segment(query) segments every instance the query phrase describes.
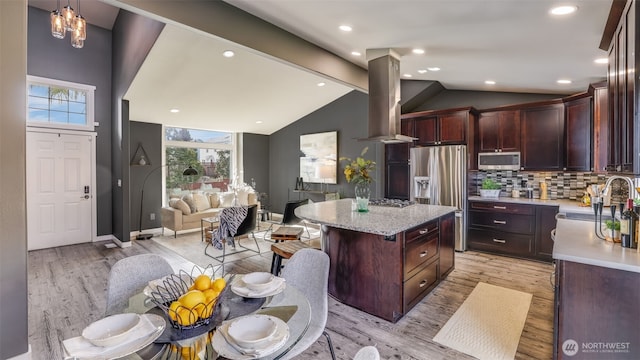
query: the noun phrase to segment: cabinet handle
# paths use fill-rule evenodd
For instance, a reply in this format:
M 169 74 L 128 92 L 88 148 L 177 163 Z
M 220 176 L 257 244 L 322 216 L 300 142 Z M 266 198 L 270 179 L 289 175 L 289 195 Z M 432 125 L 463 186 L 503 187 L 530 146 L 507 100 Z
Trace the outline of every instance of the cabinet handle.
M 493 208 L 496 209 L 501 209 L 505 210 L 506 208 L 506 206 L 500 206 L 494 205 Z
M 494 237 L 493 242 L 504 244 L 506 243 L 506 240 L 496 239 Z
M 427 285 L 428 284 L 428 280 L 426 279 L 425 279 L 421 281 L 419 285 L 420 289 L 421 288 Z
M 425 228 L 427 229 L 420 230 L 419 233 L 421 235 L 425 234 L 431 231 L 429 228 Z
M 494 225 L 495 224 L 499 224 L 506 225 L 507 222 L 506 221 L 498 220 L 493 220 Z
M 428 255 L 428 251 L 424 251 L 422 252 L 421 252 L 419 256 L 420 258 L 424 257 Z

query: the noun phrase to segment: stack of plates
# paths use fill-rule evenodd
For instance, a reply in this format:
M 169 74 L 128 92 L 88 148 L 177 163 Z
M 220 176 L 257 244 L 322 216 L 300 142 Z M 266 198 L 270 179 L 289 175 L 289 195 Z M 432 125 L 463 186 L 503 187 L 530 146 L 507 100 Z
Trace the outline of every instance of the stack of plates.
M 267 315 L 248 315 L 223 323 L 216 331 L 212 340 L 212 346 L 220 356 L 235 360 L 239 360 L 260 358 L 272 354 L 280 349 L 287 341 L 289 337 L 289 329 L 286 323 L 279 318 Z
M 67 339 L 63 341 L 63 345 L 68 355 L 78 359 L 110 359 L 125 356 L 137 352 L 150 344 L 161 335 L 166 325 L 165 318 L 152 314 L 139 315 L 135 314 L 118 314 L 101 319 L 91 324 L 83 330 L 82 336 Z
M 236 276 L 236 280 L 231 285 L 231 290 L 236 294 L 248 298 L 259 298 L 273 296 L 281 292 L 286 288 L 285 279 L 275 276 L 270 273 L 262 272 L 255 272 L 240 276 Z

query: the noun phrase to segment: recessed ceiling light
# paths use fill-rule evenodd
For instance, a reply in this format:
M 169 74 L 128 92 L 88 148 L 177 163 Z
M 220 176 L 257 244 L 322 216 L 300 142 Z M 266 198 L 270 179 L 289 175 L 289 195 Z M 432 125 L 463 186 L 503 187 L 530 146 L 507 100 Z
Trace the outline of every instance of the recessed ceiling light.
M 424 69 L 420 69 L 419 71 L 418 69 L 418 73 L 423 74 L 427 72 L 428 71 Z
M 557 80 L 557 83 L 560 84 L 570 84 L 572 83 L 571 80 L 565 79 L 564 79 Z
M 404 75 L 403 73 L 403 77 L 410 78 L 412 77 L 412 75 L 407 73 L 405 73 Z
M 415 54 L 424 54 L 425 52 L 425 50 L 423 49 L 416 48 L 411 51 Z
M 229 58 L 233 57 L 236 54 L 232 51 L 228 50 L 223 52 L 223 56 Z
M 488 85 L 495 85 L 496 83 L 495 81 L 491 80 L 486 80 L 484 83 Z
M 352 27 L 348 25 L 340 25 L 339 28 L 341 31 L 346 32 L 350 32 L 352 31 Z
M 258 121 L 260 120 L 256 121 L 256 124 L 261 124 L 264 122 L 262 121 Z
M 428 67 L 427 70 L 432 71 L 439 71 L 442 70 L 438 67 Z
M 555 7 L 550 10 L 550 13 L 554 15 L 565 15 L 570 14 L 578 10 L 577 6 L 557 6 L 559 7 Z
M 179 113 L 180 111 L 180 110 L 176 108 L 173 108 L 169 110 L 171 113 Z
M 355 56 L 359 56 L 363 55 L 361 53 L 356 51 L 353 51 L 352 50 L 351 55 Z
M 322 87 L 326 85 L 324 82 L 320 82 L 316 85 L 319 87 Z
M 598 64 L 608 64 L 608 58 L 597 58 L 599 59 L 595 59 L 594 62 Z

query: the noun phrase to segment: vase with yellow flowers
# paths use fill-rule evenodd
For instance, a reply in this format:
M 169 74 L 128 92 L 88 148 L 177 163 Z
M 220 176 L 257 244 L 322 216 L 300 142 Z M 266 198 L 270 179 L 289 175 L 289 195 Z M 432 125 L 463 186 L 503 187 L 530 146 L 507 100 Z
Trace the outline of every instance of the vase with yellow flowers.
M 360 212 L 367 212 L 370 194 L 370 184 L 373 180 L 372 174 L 375 169 L 376 163 L 371 160 L 367 160 L 363 157 L 369 149 L 366 146 L 362 151 L 359 157 L 356 157 L 354 161 L 351 158 L 341 157 L 339 161 L 345 161 L 346 163 L 344 170 L 344 174 L 348 183 L 355 183 L 356 210 Z

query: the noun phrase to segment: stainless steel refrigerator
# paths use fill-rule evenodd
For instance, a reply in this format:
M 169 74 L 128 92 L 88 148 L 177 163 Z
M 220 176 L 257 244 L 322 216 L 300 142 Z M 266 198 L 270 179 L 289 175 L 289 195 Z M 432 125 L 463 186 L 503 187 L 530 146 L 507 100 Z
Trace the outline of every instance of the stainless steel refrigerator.
M 466 251 L 466 201 L 467 150 L 465 145 L 453 145 L 451 146 L 438 146 L 415 148 L 411 148 L 410 157 L 410 199 L 417 202 L 435 205 L 444 205 L 456 207 L 456 215 L 455 230 L 456 234 L 455 247 L 457 251 Z

